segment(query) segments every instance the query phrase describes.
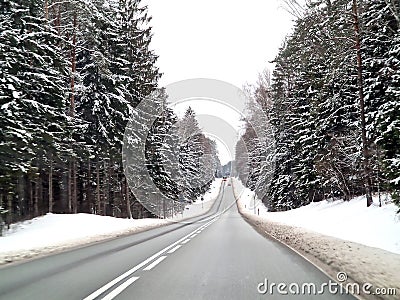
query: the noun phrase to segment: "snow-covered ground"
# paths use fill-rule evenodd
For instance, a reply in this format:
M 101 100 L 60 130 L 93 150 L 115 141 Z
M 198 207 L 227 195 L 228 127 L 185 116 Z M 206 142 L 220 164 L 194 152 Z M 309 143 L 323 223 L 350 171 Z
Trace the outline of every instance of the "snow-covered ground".
M 179 221 L 180 219 L 184 219 L 194 217 L 203 214 L 209 210 L 215 201 L 220 191 L 221 186 L 222 182 L 222 178 L 216 178 L 212 184 L 209 190 L 205 193 L 203 201 L 202 201 L 200 196 L 193 204 L 186 205 L 183 214 L 178 214 L 174 220 Z
M 150 228 L 159 226 L 167 223 L 167 220 L 157 219 L 141 219 L 137 220 L 116 218 L 81 213 L 83 214 L 49 214 L 26 221 L 17 223 L 11 225 L 10 229 L 3 232 L 4 237 L 0 237 L 0 263 L 17 260 L 23 258 L 29 258 L 43 253 L 55 251 L 105 239 L 132 232 L 136 232 Z
M 355 198 L 350 201 L 344 201 L 340 200 L 315 202 L 303 207 L 284 212 L 268 212 L 265 206 L 259 201 L 255 201 L 256 207 L 254 210 L 254 193 L 243 186 L 239 180 L 233 179 L 236 193 L 239 197 L 239 204 L 247 213 L 258 214 L 263 218 L 270 221 L 303 228 L 326 235 L 366 245 L 367 246 L 380 248 L 389 251 L 400 254 L 400 215 L 395 213 L 400 209 L 392 203 L 385 203 L 379 208 L 378 196 L 374 196 L 374 204 L 368 208 L 366 206 L 366 197 L 359 197 Z
M 209 191 L 205 194 L 203 202 L 200 197 L 194 204 L 188 205 L 183 214 L 177 216 L 174 220 L 152 219 L 125 219 L 94 215 L 90 214 L 49 214 L 26 221 L 12 224 L 9 229 L 4 231 L 2 237 L 0 237 L 0 264 L 57 251 L 130 233 L 137 232 L 169 223 L 172 221 L 181 221 L 184 219 L 200 215 L 208 211 L 211 206 L 218 195 L 221 184 L 221 179 L 216 179 L 213 183 Z

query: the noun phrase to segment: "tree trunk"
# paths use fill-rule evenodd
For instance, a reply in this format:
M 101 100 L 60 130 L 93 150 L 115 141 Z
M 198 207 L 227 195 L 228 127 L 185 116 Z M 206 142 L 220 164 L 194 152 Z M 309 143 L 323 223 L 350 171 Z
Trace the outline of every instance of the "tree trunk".
M 75 84 L 76 62 L 76 41 L 77 19 L 77 15 L 74 11 L 73 20 L 73 26 L 72 47 L 70 52 L 71 66 L 70 91 L 70 116 L 73 123 L 75 115 Z M 70 166 L 70 204 L 69 208 L 70 212 L 77 213 L 77 197 L 76 174 L 76 167 L 75 160 L 72 156 Z
M 29 213 L 33 214 L 34 194 L 34 188 L 35 186 L 34 177 L 31 181 L 31 178 L 28 178 L 27 187 L 28 185 L 29 192 L 28 190 L 29 195 L 28 204 L 29 209 Z
M 61 36 L 61 12 L 60 5 L 58 2 L 57 7 L 57 16 L 55 22 L 56 22 L 56 26 L 58 34 L 58 36 Z
M 72 213 L 72 165 L 70 160 L 68 170 L 68 212 L 71 213 Z
M 92 205 L 91 188 L 91 161 L 89 157 L 88 162 L 88 173 L 87 182 L 86 195 L 86 199 L 87 203 L 91 209 Z
M 75 99 L 74 95 L 75 91 L 75 83 L 76 63 L 76 40 L 77 20 L 77 16 L 76 12 L 74 12 L 73 21 L 73 33 L 71 55 L 71 73 L 70 86 L 71 90 L 70 103 L 70 115 L 73 119 L 74 118 L 75 112 Z
M 379 207 L 383 206 L 382 205 L 381 196 L 380 173 L 381 173 L 380 166 L 380 151 L 378 147 L 378 145 L 376 145 L 377 164 L 377 187 L 378 191 Z
M 77 191 L 77 174 L 76 161 L 74 157 L 72 160 L 72 185 L 73 189 L 72 191 L 73 209 L 73 213 L 76 214 L 77 214 L 78 210 Z
M 34 217 L 37 217 L 39 214 L 39 204 L 40 192 L 41 180 L 40 171 L 36 179 L 35 185 L 35 189 L 34 206 Z
M 356 44 L 357 62 L 358 80 L 359 102 L 361 122 L 362 138 L 363 156 L 364 178 L 365 190 L 366 188 L 367 208 L 372 204 L 372 184 L 370 175 L 369 148 L 366 131 L 365 105 L 364 100 L 363 80 L 362 71 L 361 41 L 360 37 L 360 33 L 359 18 L 357 0 L 353 0 L 353 9 L 354 25 Z
M 126 200 L 127 214 L 129 219 L 133 219 L 132 214 L 130 202 L 130 191 L 128 183 L 126 177 L 125 178 L 125 194 Z
M 101 205 L 100 188 L 100 180 L 99 165 L 99 161 L 97 158 L 96 167 L 96 200 L 96 205 L 97 209 L 96 214 L 100 214 L 101 209 Z
M 44 2 L 45 8 L 45 17 L 47 21 L 48 19 L 49 14 L 48 7 L 48 0 L 45 0 L 45 4 Z
M 3 212 L 2 209 L 4 209 L 3 204 L 3 195 L 4 194 L 0 193 L 0 237 L 3 236 L 3 224 L 4 224 L 2 212 Z
M 49 200 L 49 204 L 48 208 L 50 214 L 51 213 L 53 212 L 53 165 L 52 154 L 50 157 L 49 163 L 50 163 L 48 181 L 48 188 Z
M 109 196 L 109 182 L 108 171 L 108 167 L 105 159 L 103 164 L 104 172 L 104 182 L 105 184 L 103 186 L 104 189 L 103 194 L 103 215 L 106 216 L 107 214 L 107 204 Z
M 25 197 L 24 188 L 24 176 L 22 173 L 19 177 L 17 182 L 18 186 L 17 192 L 18 194 L 18 206 L 17 206 L 19 209 L 19 216 L 24 216 L 27 212 L 29 209 L 29 207 L 27 208 Z
M 9 194 L 6 196 L 7 200 L 8 216 L 8 218 L 7 223 L 10 224 L 13 222 L 13 214 L 12 199 L 13 199 L 12 195 Z

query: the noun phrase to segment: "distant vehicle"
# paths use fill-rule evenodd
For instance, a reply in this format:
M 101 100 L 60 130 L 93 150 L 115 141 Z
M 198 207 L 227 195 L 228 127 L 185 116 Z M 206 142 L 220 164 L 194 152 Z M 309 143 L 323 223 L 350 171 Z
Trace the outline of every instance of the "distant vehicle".
M 229 186 L 231 186 L 230 182 L 228 185 Z
M 227 181 L 227 177 L 225 175 L 223 178 L 223 181 Z

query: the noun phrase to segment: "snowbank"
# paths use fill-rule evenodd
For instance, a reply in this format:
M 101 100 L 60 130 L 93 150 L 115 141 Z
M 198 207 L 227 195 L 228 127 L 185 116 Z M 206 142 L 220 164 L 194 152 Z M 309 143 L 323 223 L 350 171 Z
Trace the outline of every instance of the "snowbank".
M 213 183 L 210 189 L 204 196 L 204 200 L 201 202 L 201 197 L 192 204 L 187 206 L 183 213 L 172 220 L 154 219 L 125 219 L 94 215 L 90 214 L 49 214 L 26 221 L 17 223 L 11 225 L 10 229 L 3 231 L 3 237 L 0 237 L 0 264 L 33 257 L 67 249 L 70 248 L 127 234 L 134 233 L 164 225 L 173 222 L 179 222 L 185 219 L 200 215 L 206 213 L 211 207 L 218 195 L 221 187 L 222 179 L 216 179 Z
M 400 290 L 400 255 L 395 253 L 398 249 L 399 234 L 398 227 L 399 222 L 395 213 L 397 208 L 389 204 L 381 208 L 375 206 L 365 209 L 366 200 L 362 198 L 351 200 L 349 204 L 341 201 L 314 203 L 305 207 L 286 212 L 273 213 L 268 211 L 260 202 L 254 200 L 254 194 L 242 186 L 238 181 L 234 179 L 234 191 L 238 200 L 238 207 L 244 218 L 261 234 L 269 238 L 273 238 L 288 246 L 326 272 L 334 281 L 338 274 L 344 272 L 347 277 L 345 284 L 357 283 L 361 287 L 366 283 L 370 284 L 372 294 L 379 289 L 394 288 L 398 296 Z M 380 294 L 379 297 L 362 293 L 357 298 L 362 299 L 393 299 L 397 296 Z M 375 247 L 363 245 L 371 242 Z M 393 252 L 389 252 L 381 248 L 390 248 Z M 364 230 L 369 230 L 379 228 L 363 234 Z M 348 227 L 342 226 L 341 222 L 345 223 Z M 385 237 L 387 231 L 390 236 Z M 362 241 L 357 243 L 351 240 Z
M 174 221 L 178 221 L 181 219 L 185 219 L 190 218 L 201 215 L 209 211 L 219 194 L 222 183 L 222 178 L 216 178 L 213 182 L 209 190 L 205 194 L 202 201 L 200 196 L 193 204 L 185 205 L 185 209 L 181 215 L 178 214 Z
M 396 214 L 398 207 L 392 203 L 386 203 L 379 207 L 378 197 L 374 196 L 374 204 L 370 207 L 366 207 L 366 197 L 356 197 L 350 201 L 344 201 L 340 200 L 315 202 L 303 207 L 284 212 L 268 212 L 266 208 L 260 201 L 256 200 L 256 209 L 254 209 L 254 193 L 248 189 L 243 187 L 240 181 L 234 179 L 236 191 L 238 195 L 240 204 L 246 212 L 258 214 L 266 220 L 303 228 L 334 237 L 363 244 L 371 247 L 375 247 L 400 254 L 400 215 Z
M 132 233 L 166 224 L 169 221 L 158 219 L 125 219 L 102 216 L 87 214 L 47 214 L 47 215 L 11 225 L 10 229 L 5 231 L 3 237 L 0 237 L 0 263 L 8 262 L 24 258 L 29 258 L 37 255 L 43 253 L 56 251 L 125 234 Z

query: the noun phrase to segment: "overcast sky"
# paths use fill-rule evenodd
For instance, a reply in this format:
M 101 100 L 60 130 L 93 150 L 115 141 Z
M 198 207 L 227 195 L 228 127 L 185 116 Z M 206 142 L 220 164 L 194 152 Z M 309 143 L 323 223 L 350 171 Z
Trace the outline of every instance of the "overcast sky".
M 195 78 L 205 78 L 222 80 L 240 88 L 246 83 L 252 83 L 256 82 L 258 75 L 264 69 L 273 67 L 269 62 L 274 59 L 286 35 L 291 31 L 293 18 L 282 6 L 282 0 L 144 0 L 143 3 L 148 5 L 149 13 L 153 18 L 151 22 L 153 36 L 151 47 L 159 57 L 157 64 L 163 74 L 159 86 L 166 86 L 177 81 Z M 205 129 L 209 124 L 202 124 L 202 121 L 210 123 L 210 119 L 207 115 L 214 116 L 213 122 L 223 129 L 228 122 L 231 127 L 237 129 L 240 116 L 234 112 L 228 113 L 229 108 L 216 109 L 210 102 L 198 103 L 188 101 L 181 104 L 185 107 L 176 107 L 176 111 L 182 113 L 188 105 L 192 105 L 199 117 L 199 124 Z M 232 140 L 232 132 L 225 129 L 216 139 L 222 163 L 226 163 L 233 158 L 232 148 L 236 142 Z M 220 120 L 214 118 L 220 113 Z
M 258 75 L 276 55 L 286 34 L 290 32 L 292 16 L 282 8 L 282 0 L 144 0 L 148 5 L 149 14 L 154 18 L 151 23 L 153 35 L 152 47 L 159 56 L 158 65 L 164 74 L 160 83 L 163 86 L 176 81 L 197 77 L 220 79 L 240 87 L 246 82 L 255 82 Z

